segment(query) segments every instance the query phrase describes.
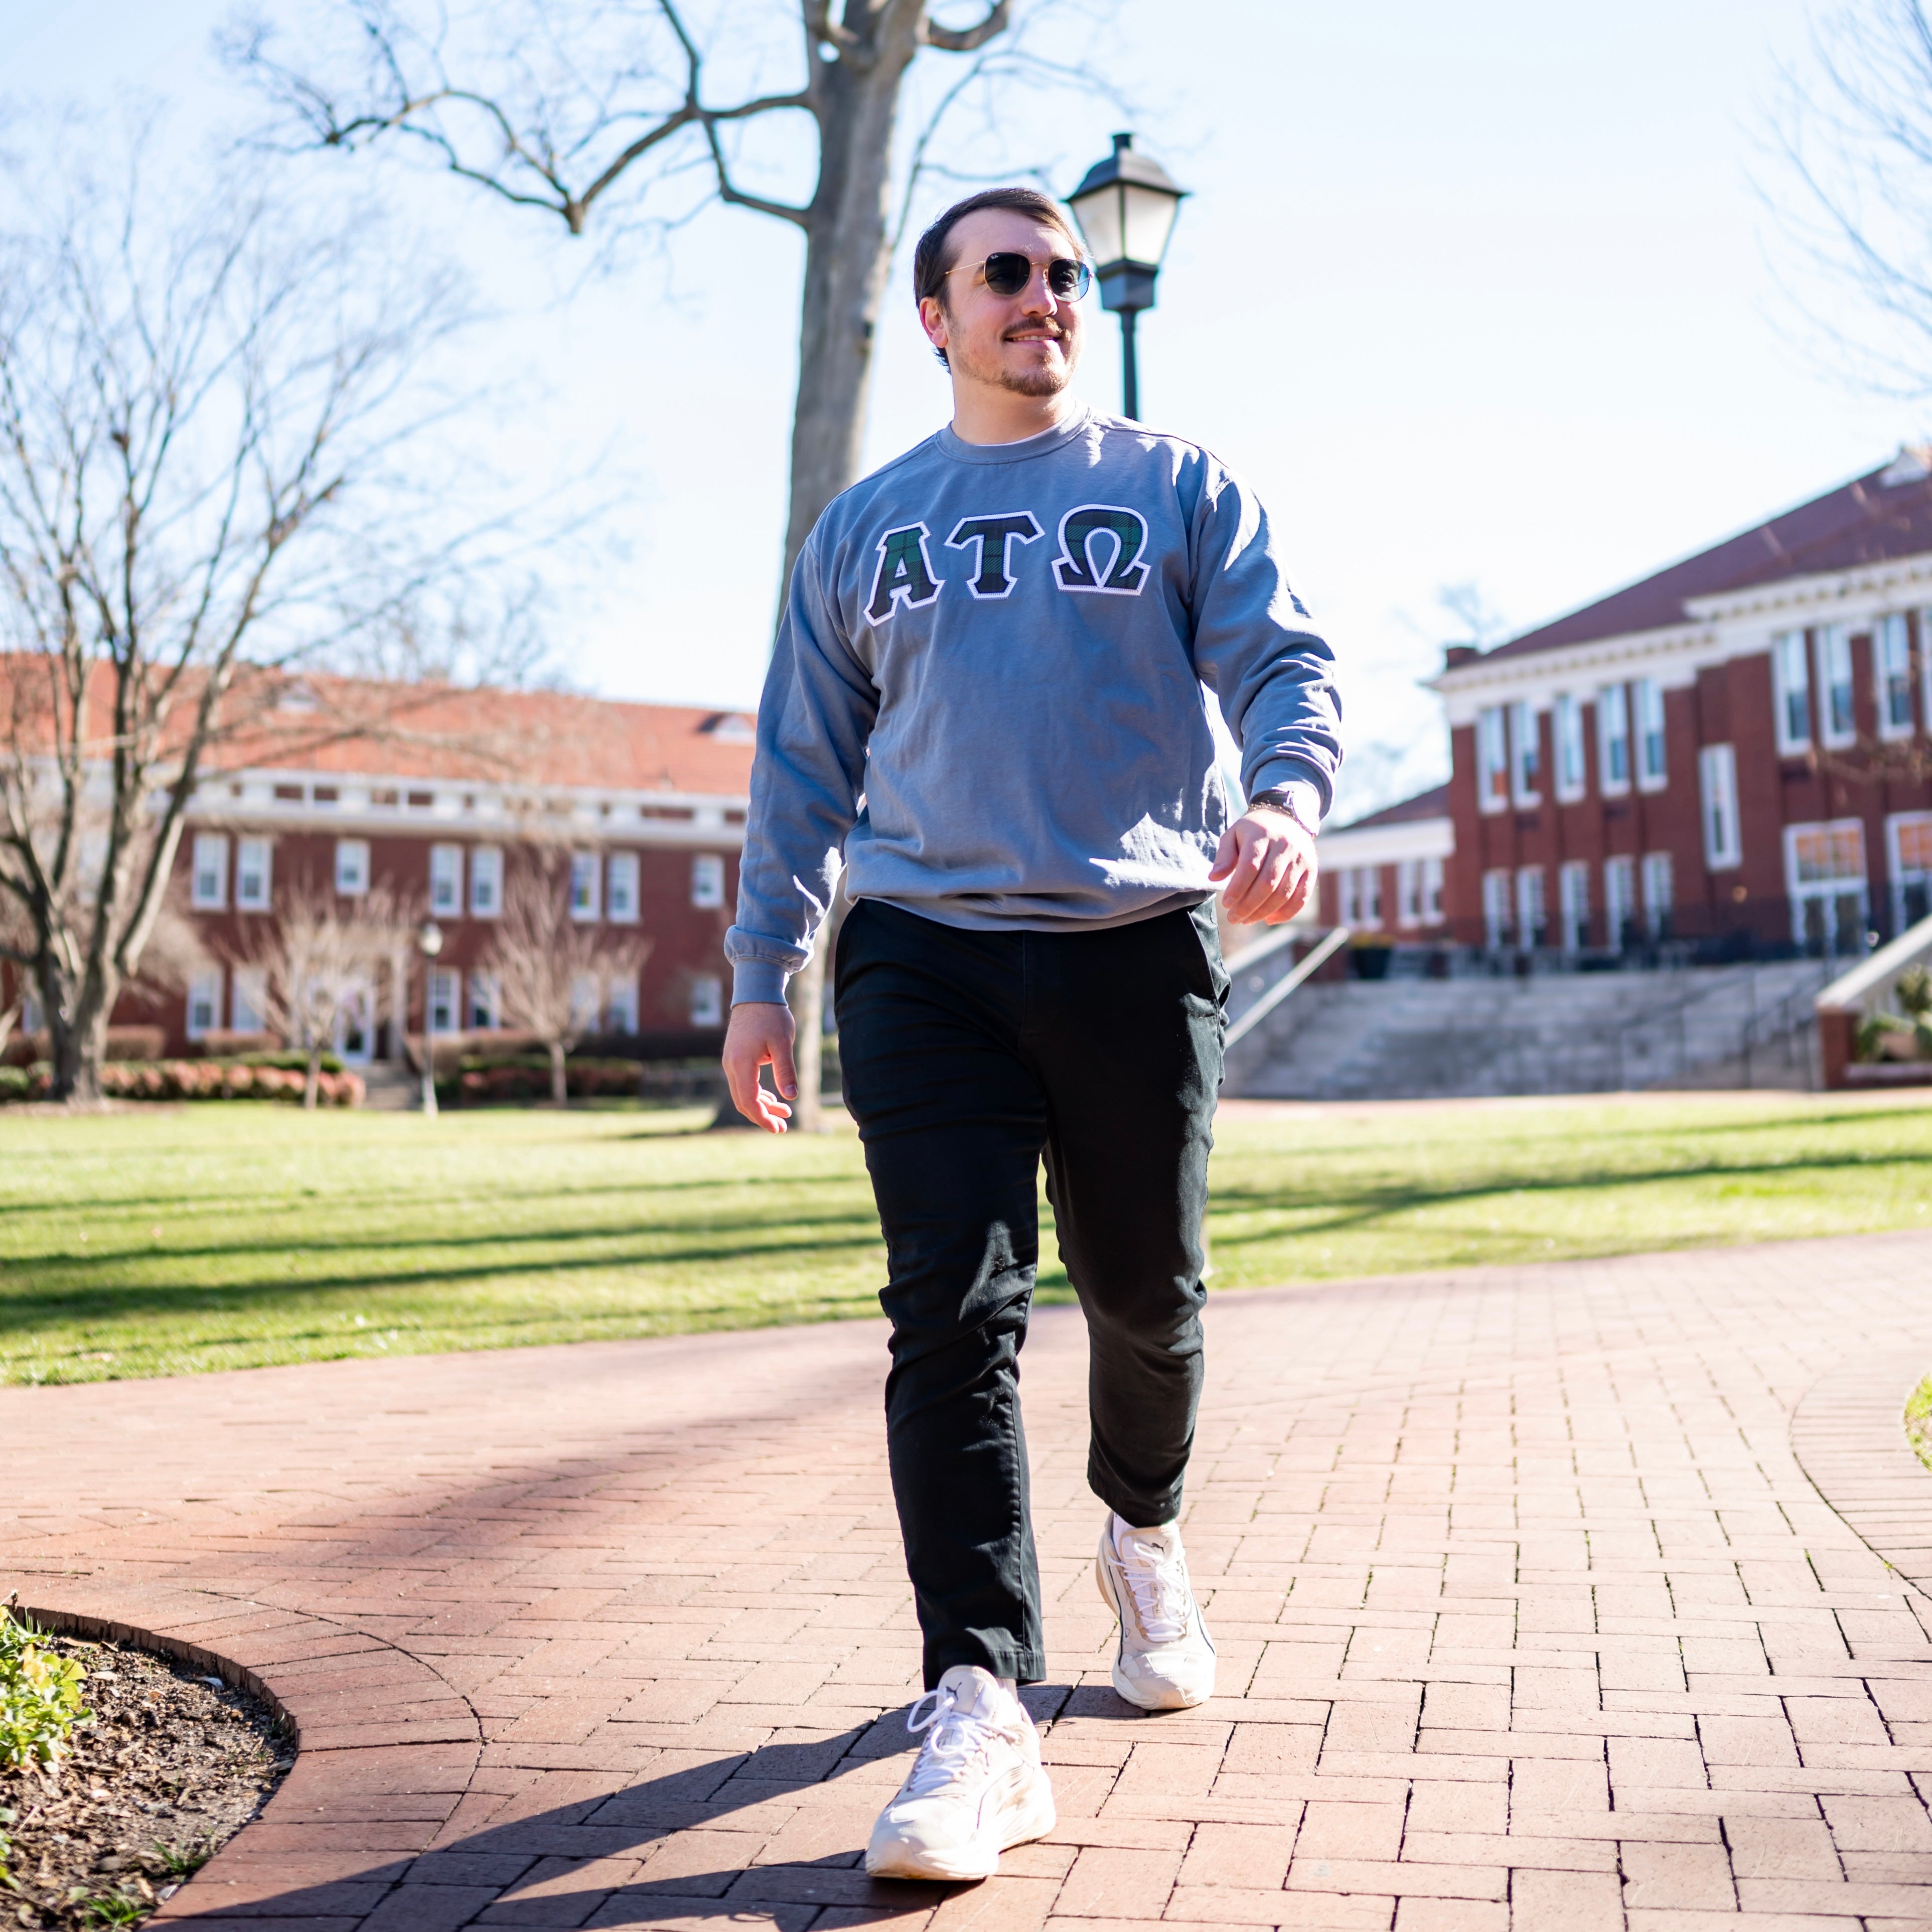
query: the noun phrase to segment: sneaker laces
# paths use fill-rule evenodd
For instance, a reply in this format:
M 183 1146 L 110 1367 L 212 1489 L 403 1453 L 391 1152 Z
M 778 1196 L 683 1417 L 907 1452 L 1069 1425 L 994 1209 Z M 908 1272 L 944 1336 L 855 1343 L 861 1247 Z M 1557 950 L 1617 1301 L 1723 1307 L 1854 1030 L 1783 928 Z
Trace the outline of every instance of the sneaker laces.
M 1147 1640 L 1155 1646 L 1180 1642 L 1189 1634 L 1192 1600 L 1184 1555 L 1178 1546 L 1169 1550 L 1130 1535 L 1114 1540 L 1114 1547 L 1133 1602 L 1137 1619 Z
M 924 1693 L 909 1709 L 905 1726 L 910 1733 L 926 1732 L 917 1760 L 903 1786 L 903 1796 L 926 1797 L 950 1787 L 968 1772 L 988 1762 L 994 1741 L 1013 1738 L 1015 1726 L 1000 1723 L 979 1712 L 960 1708 L 954 1688 L 940 1687 Z M 921 1714 L 929 1701 L 932 1708 Z

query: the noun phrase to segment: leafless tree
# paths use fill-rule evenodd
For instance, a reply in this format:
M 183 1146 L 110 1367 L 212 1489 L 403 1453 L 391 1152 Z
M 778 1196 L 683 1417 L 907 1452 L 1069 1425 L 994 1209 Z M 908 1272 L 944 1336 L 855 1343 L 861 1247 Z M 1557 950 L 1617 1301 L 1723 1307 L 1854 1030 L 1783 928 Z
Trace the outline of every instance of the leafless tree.
M 710 93 L 700 38 L 678 0 L 482 0 L 457 8 L 416 0 L 337 0 L 332 13 L 350 44 L 285 56 L 260 24 L 235 35 L 231 52 L 314 146 L 344 151 L 393 140 L 505 202 L 546 214 L 578 236 L 626 193 L 632 217 L 653 193 L 669 226 L 710 198 L 789 224 L 803 235 L 805 252 L 783 580 L 824 506 L 857 478 L 874 333 L 895 244 L 922 171 L 938 169 L 932 142 L 940 122 L 976 81 L 1096 86 L 1084 71 L 1035 56 L 1016 27 L 1014 0 L 972 0 L 960 25 L 941 21 L 942 0 L 764 0 L 768 31 L 747 32 L 741 16 L 716 36 L 742 83 L 728 100 Z M 788 116 L 806 117 L 815 136 L 818 166 L 808 191 L 791 200 L 750 190 L 733 144 L 745 130 Z M 965 58 L 915 142 L 897 224 L 892 210 L 893 148 L 908 71 L 926 49 Z M 824 944 L 794 983 L 800 1094 L 794 1125 L 810 1130 L 819 1126 Z M 764 86 L 758 58 L 781 34 L 790 50 L 789 80 Z M 1032 16 L 1050 14 L 1054 0 L 1035 0 Z
M 1774 212 L 1785 244 L 1786 288 L 1830 374 L 1868 391 L 1917 400 L 1932 394 L 1932 22 L 1924 0 L 1840 0 L 1814 16 L 1807 69 L 1788 65 L 1768 125 L 1772 164 L 1761 171 L 1760 191 Z M 1846 296 L 1862 321 L 1846 322 Z
M 152 946 L 190 803 L 232 744 L 289 694 L 292 668 L 380 630 L 451 561 L 424 552 L 393 512 L 393 493 L 437 408 L 412 378 L 456 318 L 451 289 L 416 260 L 384 253 L 366 213 L 317 226 L 274 197 L 259 158 L 248 182 L 148 183 L 137 151 L 120 186 L 102 188 L 85 174 L 80 128 L 53 149 L 63 184 L 0 237 L 0 896 L 13 910 L 0 952 L 34 981 L 49 1031 L 55 1097 L 97 1094 L 109 1016 Z M 334 728 L 313 715 L 290 723 L 322 739 Z
M 561 1106 L 567 1098 L 566 1063 L 568 1052 L 584 1035 L 596 1029 L 614 986 L 635 984 L 652 949 L 647 940 L 620 938 L 571 916 L 568 855 L 554 846 L 540 846 L 520 856 L 506 880 L 501 914 L 481 968 L 495 980 L 502 1020 L 508 1025 L 541 1038 L 550 1054 L 552 1100 Z
M 375 1024 L 374 990 L 377 971 L 406 947 L 419 909 L 383 881 L 357 898 L 345 898 L 305 879 L 278 896 L 275 916 L 236 963 L 260 974 L 263 1022 L 292 1049 L 308 1055 L 304 1106 L 316 1106 L 321 1060 L 358 1016 L 365 1028 Z

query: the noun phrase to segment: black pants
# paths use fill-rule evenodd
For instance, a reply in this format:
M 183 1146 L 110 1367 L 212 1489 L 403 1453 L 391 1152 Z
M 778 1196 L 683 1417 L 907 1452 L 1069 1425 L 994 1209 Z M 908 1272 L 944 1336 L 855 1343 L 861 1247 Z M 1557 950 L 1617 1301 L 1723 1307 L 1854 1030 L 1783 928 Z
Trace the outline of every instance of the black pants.
M 880 1298 L 893 1328 L 886 1399 L 890 1469 L 923 1638 L 926 1684 L 962 1662 L 1028 1682 L 1046 1668 L 1017 1374 L 1038 1259 L 1036 1176 L 1042 1153 L 1062 1256 L 1090 1326 L 1090 1484 L 1102 1501 L 1136 1526 L 1162 1523 L 1177 1514 L 1202 1380 L 1201 1232 L 1227 985 L 1210 904 L 1090 934 L 960 931 L 876 902 L 861 902 L 847 918 L 837 948 L 836 1006 L 844 1098 L 860 1127 L 887 1247 L 890 1280 Z

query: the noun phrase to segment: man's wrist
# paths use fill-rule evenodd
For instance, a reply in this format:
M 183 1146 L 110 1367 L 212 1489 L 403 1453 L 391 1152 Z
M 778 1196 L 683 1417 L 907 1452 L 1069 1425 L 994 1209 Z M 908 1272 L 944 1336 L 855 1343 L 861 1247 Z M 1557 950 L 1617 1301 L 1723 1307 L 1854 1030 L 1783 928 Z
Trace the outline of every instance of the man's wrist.
M 1265 788 L 1254 794 L 1246 802 L 1250 811 L 1258 808 L 1279 812 L 1294 819 L 1312 838 L 1318 835 L 1318 824 L 1314 821 L 1306 802 L 1296 796 L 1303 788 L 1286 786 Z

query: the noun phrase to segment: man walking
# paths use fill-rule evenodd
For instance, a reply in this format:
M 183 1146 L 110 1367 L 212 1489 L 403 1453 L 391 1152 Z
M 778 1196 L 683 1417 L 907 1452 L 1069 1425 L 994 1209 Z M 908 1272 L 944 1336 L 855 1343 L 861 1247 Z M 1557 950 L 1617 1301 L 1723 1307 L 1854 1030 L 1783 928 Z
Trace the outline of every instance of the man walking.
M 952 422 L 834 501 L 800 554 L 762 701 L 737 916 L 725 944 L 736 979 L 724 1064 L 740 1110 L 782 1132 L 796 1088 L 785 978 L 805 964 L 843 867 L 853 905 L 839 935 L 835 985 L 844 1097 L 860 1130 L 889 1255 L 888 1457 L 924 1646 L 920 1753 L 868 1846 L 874 1876 L 959 1880 L 990 1875 L 1002 1850 L 1052 1828 L 1053 1798 L 1018 1685 L 1042 1676 L 1045 1655 L 1017 1376 L 1037 1262 L 1036 1172 L 1043 1156 L 1062 1255 L 1090 1327 L 1090 1485 L 1107 1508 L 1096 1577 L 1120 1626 L 1112 1681 L 1123 1698 L 1148 1711 L 1191 1707 L 1212 1695 L 1215 1654 L 1188 1581 L 1178 1520 L 1202 1378 L 1201 1228 L 1226 998 L 1212 891 L 1238 923 L 1290 919 L 1312 888 L 1315 834 L 1340 756 L 1331 654 L 1287 584 L 1259 505 L 1199 446 L 1090 411 L 1070 394 L 1090 272 L 1058 206 L 1029 189 L 976 194 L 949 209 L 919 241 L 914 270 L 921 321 L 952 383 Z M 1231 824 L 1201 692 L 1212 688 L 1241 748 L 1248 809 Z

